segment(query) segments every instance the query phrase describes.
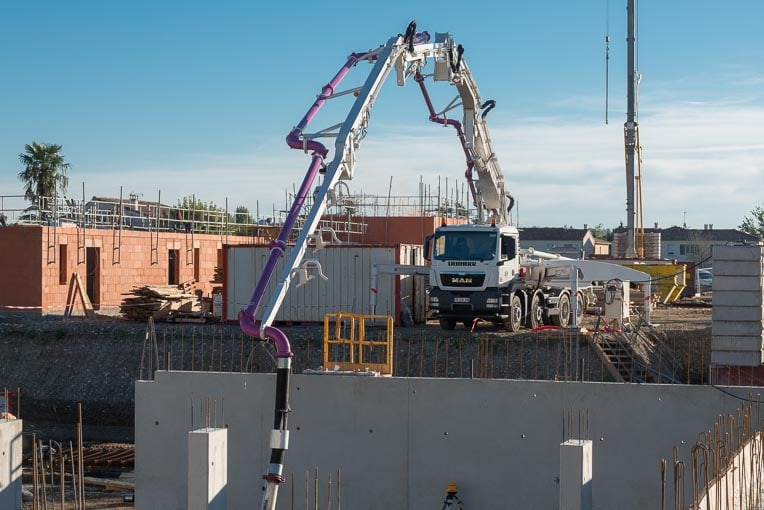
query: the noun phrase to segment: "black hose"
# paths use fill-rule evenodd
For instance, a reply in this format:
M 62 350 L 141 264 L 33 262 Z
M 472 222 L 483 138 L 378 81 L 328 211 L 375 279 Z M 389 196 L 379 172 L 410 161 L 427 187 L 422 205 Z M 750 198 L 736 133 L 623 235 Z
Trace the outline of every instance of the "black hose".
M 451 71 L 455 73 L 459 71 L 463 53 L 464 53 L 464 49 L 462 45 L 458 44 L 456 50 L 457 55 L 455 64 L 453 60 L 453 56 L 452 52 L 449 53 L 451 61 L 450 65 L 451 67 Z
M 413 39 L 416 33 L 416 20 L 412 20 L 409 24 L 406 30 L 404 37 L 404 43 L 407 43 L 409 51 L 413 51 Z
M 485 119 L 485 118 L 490 111 L 494 108 L 495 108 L 496 104 L 495 100 L 488 100 L 481 105 L 481 109 L 485 109 L 484 110 L 481 115 L 481 118 Z

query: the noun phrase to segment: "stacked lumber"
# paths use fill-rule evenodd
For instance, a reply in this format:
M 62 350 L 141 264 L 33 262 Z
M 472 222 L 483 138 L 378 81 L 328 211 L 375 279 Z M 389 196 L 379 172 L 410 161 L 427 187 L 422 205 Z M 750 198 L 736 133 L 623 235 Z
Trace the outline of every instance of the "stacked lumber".
M 223 282 L 223 271 L 222 267 L 218 266 L 215 266 L 213 275 L 213 279 L 209 282 L 211 283 L 222 284 Z
M 200 303 L 196 294 L 187 292 L 184 287 L 172 285 L 145 285 L 138 287 L 133 287 L 132 291 L 124 298 L 120 307 L 120 311 L 128 320 L 145 321 L 150 317 L 157 321 L 168 321 L 180 316 L 197 315 L 201 318 L 202 312 Z

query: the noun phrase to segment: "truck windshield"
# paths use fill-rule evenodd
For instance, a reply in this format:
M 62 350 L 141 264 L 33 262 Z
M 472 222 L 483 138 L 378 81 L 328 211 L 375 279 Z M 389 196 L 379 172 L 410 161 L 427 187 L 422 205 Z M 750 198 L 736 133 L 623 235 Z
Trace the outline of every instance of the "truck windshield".
M 435 234 L 433 256 L 435 260 L 491 260 L 495 258 L 497 247 L 497 233 L 485 231 L 478 232 L 458 231 L 454 231 Z

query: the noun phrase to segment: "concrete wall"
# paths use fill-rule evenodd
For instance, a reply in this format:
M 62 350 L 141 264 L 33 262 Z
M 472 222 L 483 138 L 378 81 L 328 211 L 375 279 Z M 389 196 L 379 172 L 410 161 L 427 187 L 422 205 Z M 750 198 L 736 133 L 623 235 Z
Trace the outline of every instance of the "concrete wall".
M 343 507 L 371 509 L 413 509 L 441 508 L 447 482 L 456 481 L 465 508 L 509 508 L 558 509 L 559 446 L 563 439 L 562 416 L 565 408 L 588 410 L 590 436 L 594 443 L 592 497 L 594 510 L 659 508 L 660 504 L 660 458 L 671 459 L 675 444 L 686 465 L 690 466 L 689 451 L 699 432 L 709 428 L 720 413 L 733 412 L 749 394 L 759 389 L 698 386 L 451 379 L 418 379 L 296 375 L 291 380 L 290 448 L 286 455 L 285 476 L 304 480 L 305 472 L 318 466 L 322 473 L 341 471 Z M 272 424 L 275 375 L 266 374 L 240 374 L 159 372 L 154 382 L 136 382 L 136 509 L 180 509 L 186 507 L 186 433 L 192 429 L 192 401 L 199 426 L 201 401 L 208 398 L 226 402 L 217 422 L 229 428 L 228 508 L 253 507 L 261 496 L 261 477 L 268 463 L 268 439 Z M 290 486 L 282 488 L 278 509 L 291 508 Z M 304 506 L 301 485 L 296 486 L 298 508 Z M 318 501 L 326 501 L 324 488 Z
M 22 502 L 21 498 L 22 480 L 22 432 L 23 424 L 22 420 L 8 420 L 0 419 L 0 509 L 11 510 L 21 509 Z

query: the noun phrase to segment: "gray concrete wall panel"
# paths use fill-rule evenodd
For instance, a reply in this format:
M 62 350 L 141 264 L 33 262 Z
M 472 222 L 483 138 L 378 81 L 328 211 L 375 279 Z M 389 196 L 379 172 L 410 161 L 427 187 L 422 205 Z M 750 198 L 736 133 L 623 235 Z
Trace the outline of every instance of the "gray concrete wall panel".
M 762 263 L 753 261 L 742 261 L 720 260 L 715 260 L 713 269 L 715 276 L 756 276 L 762 273 Z
M 461 379 L 418 379 L 296 375 L 292 377 L 289 427 L 292 433 L 284 474 L 297 476 L 298 509 L 302 504 L 302 479 L 318 465 L 322 473 L 342 471 L 342 503 L 346 508 L 383 509 L 411 509 L 440 508 L 448 481 L 456 482 L 465 508 L 513 508 L 558 509 L 559 445 L 563 442 L 562 419 L 565 408 L 588 411 L 588 433 L 593 442 L 593 506 L 594 510 L 659 508 L 660 502 L 660 458 L 670 459 L 675 445 L 686 465 L 690 466 L 690 449 L 700 431 L 710 428 L 720 413 L 734 412 L 743 398 L 762 389 L 698 386 Z M 196 373 L 160 372 L 154 382 L 136 382 L 136 509 L 183 508 L 185 491 L 185 437 L 191 427 L 190 400 L 210 396 L 225 397 L 225 423 L 229 428 L 228 508 L 247 508 L 259 501 L 262 475 L 268 463 L 268 438 L 272 424 L 275 375 L 265 374 Z M 290 486 L 282 487 L 278 509 L 290 509 Z M 322 487 L 319 500 L 326 501 L 326 489 Z
M 713 257 L 715 261 L 721 260 L 730 261 L 753 261 L 761 263 L 764 263 L 764 247 L 760 246 L 730 245 L 718 245 L 713 247 Z
M 715 320 L 712 325 L 712 334 L 715 338 L 717 335 L 724 336 L 757 336 L 761 339 L 764 339 L 764 321 L 731 321 Z
M 760 351 L 756 352 L 734 351 L 722 351 L 712 350 L 711 355 L 711 365 L 728 365 L 735 366 L 758 367 L 764 363 L 764 354 Z
M 764 317 L 764 305 L 756 306 L 745 306 L 735 307 L 719 305 L 715 303 L 712 309 L 712 320 L 741 321 L 761 321 Z
M 759 336 L 715 336 L 712 340 L 712 350 L 729 351 L 739 351 L 760 352 L 764 346 L 762 344 L 762 338 Z
M 22 508 L 22 436 L 23 424 L 22 420 L 10 420 L 0 419 L 0 509 L 17 510 Z
M 764 287 L 764 277 L 755 275 L 747 276 L 733 276 L 717 275 L 713 283 L 713 291 L 756 291 L 761 292 Z
M 757 291 L 714 291 L 713 300 L 713 305 L 730 306 L 740 306 L 744 307 L 751 306 L 761 306 L 764 302 L 764 293 Z

